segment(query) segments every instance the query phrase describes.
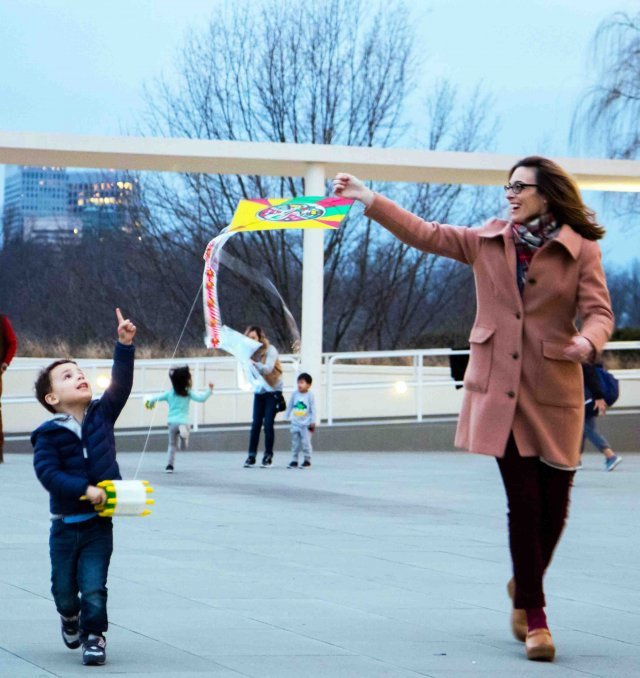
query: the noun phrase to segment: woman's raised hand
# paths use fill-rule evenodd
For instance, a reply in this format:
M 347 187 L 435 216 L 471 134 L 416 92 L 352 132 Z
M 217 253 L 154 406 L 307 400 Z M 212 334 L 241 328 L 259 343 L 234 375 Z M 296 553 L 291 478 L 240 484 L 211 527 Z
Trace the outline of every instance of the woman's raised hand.
M 333 180 L 333 189 L 335 194 L 348 199 L 358 200 L 368 207 L 372 204 L 374 197 L 374 193 L 361 181 L 355 176 L 345 173 L 338 173 Z

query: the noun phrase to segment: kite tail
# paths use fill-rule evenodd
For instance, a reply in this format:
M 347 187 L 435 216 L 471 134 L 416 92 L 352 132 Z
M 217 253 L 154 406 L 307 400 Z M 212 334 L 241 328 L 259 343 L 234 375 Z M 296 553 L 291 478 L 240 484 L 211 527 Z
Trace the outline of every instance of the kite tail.
M 205 336 L 205 344 L 207 348 L 217 348 L 219 344 L 220 338 L 219 334 L 220 328 L 220 317 L 217 294 L 217 273 L 212 264 L 211 255 L 216 243 L 215 237 L 207 246 L 204 257 L 205 261 L 203 277 L 203 298 L 206 333 Z
M 220 347 L 220 331 L 222 324 L 218 300 L 217 283 L 221 249 L 232 234 L 227 227 L 208 243 L 204 255 L 205 263 L 203 277 L 203 300 L 205 323 L 205 346 L 212 349 Z

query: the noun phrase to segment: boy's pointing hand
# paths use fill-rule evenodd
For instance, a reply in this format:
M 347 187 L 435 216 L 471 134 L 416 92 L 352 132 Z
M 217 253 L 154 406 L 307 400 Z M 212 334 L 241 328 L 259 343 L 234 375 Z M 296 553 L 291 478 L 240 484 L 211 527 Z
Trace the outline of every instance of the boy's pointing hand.
M 116 308 L 116 313 L 118 324 L 117 333 L 118 331 L 118 341 L 122 344 L 127 345 L 131 345 L 136 332 L 136 327 L 129 319 L 125 319 L 122 314 L 120 308 Z

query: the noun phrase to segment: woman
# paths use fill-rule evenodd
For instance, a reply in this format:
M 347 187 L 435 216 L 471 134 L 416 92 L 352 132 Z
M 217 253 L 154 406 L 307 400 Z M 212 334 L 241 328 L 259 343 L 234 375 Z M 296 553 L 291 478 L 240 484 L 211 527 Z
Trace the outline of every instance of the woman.
M 525 642 L 527 658 L 551 661 L 556 651 L 546 622 L 543 577 L 565 524 L 573 475 L 579 462 L 584 416 L 581 362 L 591 362 L 603 348 L 614 326 L 598 241 L 605 231 L 595 223 L 595 214 L 584 205 L 576 184 L 555 162 L 536 156 L 522 159 L 511 169 L 505 189 L 510 220 L 493 219 L 478 230 L 424 221 L 371 190 L 353 176 L 339 173 L 333 181 L 336 194 L 365 203 L 366 216 L 379 222 L 402 241 L 418 249 L 456 259 L 474 267 L 478 310 L 470 336 L 471 356 L 464 380 L 465 392 L 455 440 L 456 446 L 496 457 L 506 492 L 509 510 L 509 535 L 514 577 L 507 586 L 513 600 L 512 629 L 517 638 Z M 581 331 L 576 330 L 575 315 L 581 316 Z
M 250 468 L 255 465 L 261 429 L 264 425 L 265 441 L 265 449 L 261 466 L 266 469 L 271 466 L 273 458 L 274 432 L 274 421 L 283 387 L 282 378 L 282 369 L 277 351 L 274 346 L 270 344 L 261 327 L 253 325 L 246 329 L 245 335 L 252 339 L 261 343 L 261 347 L 252 355 L 252 364 L 261 376 L 263 381 L 262 385 L 256 386 L 254 396 L 252 425 L 251 429 L 248 456 L 243 467 Z

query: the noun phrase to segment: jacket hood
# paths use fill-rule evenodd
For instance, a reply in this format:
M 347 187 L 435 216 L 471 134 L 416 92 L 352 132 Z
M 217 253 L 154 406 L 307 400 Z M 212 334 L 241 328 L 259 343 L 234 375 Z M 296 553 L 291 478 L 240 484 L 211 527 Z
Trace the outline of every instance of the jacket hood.
M 38 428 L 33 431 L 30 438 L 31 444 L 35 447 L 36 441 L 39 435 L 45 434 L 60 427 L 66 428 L 76 435 L 80 440 L 82 433 L 82 427 L 70 414 L 59 413 L 39 426 Z M 98 403 L 99 399 L 95 399 L 90 402 L 85 413 L 85 417 Z

